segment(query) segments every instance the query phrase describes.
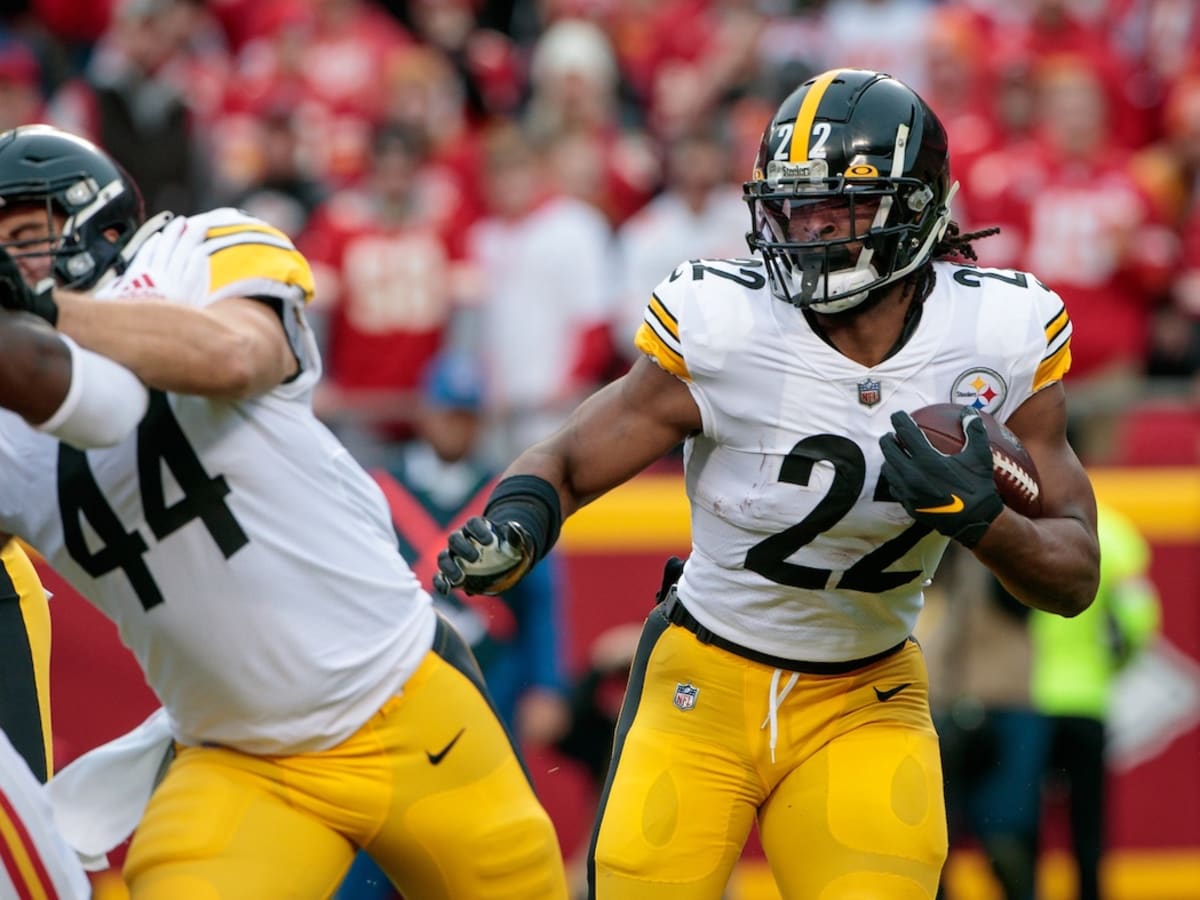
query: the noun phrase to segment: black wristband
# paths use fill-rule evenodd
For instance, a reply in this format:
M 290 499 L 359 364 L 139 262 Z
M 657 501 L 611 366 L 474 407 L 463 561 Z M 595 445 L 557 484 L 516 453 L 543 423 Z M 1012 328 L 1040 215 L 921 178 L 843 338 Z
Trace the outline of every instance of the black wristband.
M 562 519 L 560 500 L 556 489 L 545 479 L 532 475 L 512 475 L 501 480 L 491 494 L 483 513 L 485 517 L 495 522 L 510 521 L 522 526 L 533 542 L 533 562 L 540 561 L 553 546 L 559 537 Z

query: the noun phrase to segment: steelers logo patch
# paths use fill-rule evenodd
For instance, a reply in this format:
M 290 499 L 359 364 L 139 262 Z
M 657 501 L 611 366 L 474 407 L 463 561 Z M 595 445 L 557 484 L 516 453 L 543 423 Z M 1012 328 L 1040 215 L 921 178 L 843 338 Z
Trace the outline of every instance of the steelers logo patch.
M 978 410 L 993 413 L 1002 405 L 1007 395 L 1008 388 L 1003 378 L 994 370 L 980 367 L 971 369 L 960 375 L 954 382 L 950 398 L 952 402 Z

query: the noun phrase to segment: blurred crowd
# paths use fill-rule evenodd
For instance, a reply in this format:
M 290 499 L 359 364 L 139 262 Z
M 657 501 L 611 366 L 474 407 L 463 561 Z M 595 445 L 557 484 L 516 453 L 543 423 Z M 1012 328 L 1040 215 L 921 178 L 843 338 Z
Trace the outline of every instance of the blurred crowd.
M 839 65 L 886 70 L 917 88 L 949 129 L 953 175 L 961 182 L 953 213 L 965 231 L 999 224 L 1001 233 L 976 244 L 982 265 L 1028 269 L 1064 297 L 1074 322 L 1074 366 L 1067 383 L 1077 447 L 1087 463 L 1120 460 L 1123 416 L 1149 398 L 1170 397 L 1200 416 L 1200 3 L 1191 0 L 340 0 L 10 0 L 0 5 L 0 129 L 43 120 L 90 137 L 119 159 L 141 186 L 148 211 L 190 212 L 236 204 L 288 233 L 313 264 L 318 286 L 312 317 L 323 343 L 325 368 L 317 409 L 366 465 L 439 528 L 472 511 L 490 480 L 516 453 L 555 428 L 580 399 L 630 364 L 634 332 L 652 288 L 683 259 L 745 255 L 749 217 L 740 195 L 765 125 L 780 100 L 809 75 Z M 508 631 L 472 639 L 521 742 L 595 751 L 610 730 L 634 635 L 619 633 L 598 642 L 574 710 L 567 710 L 560 641 L 527 625 L 554 620 L 565 601 L 552 558 L 541 589 L 516 610 Z M 1034 816 L 1009 831 L 975 829 L 1005 842 L 991 857 L 999 872 L 1022 884 Z M 1029 711 L 1033 670 L 1027 665 L 1015 690 L 1022 702 L 992 704 L 990 741 Z M 413 566 L 432 566 L 422 535 L 399 533 Z M 947 697 L 944 715 L 962 714 L 964 697 Z M 1023 619 L 1009 625 L 1019 641 L 1033 641 Z M 605 758 L 585 759 L 599 779 Z M 1103 715 L 1077 711 L 1089 727 Z
M 189 212 L 226 203 L 241 206 L 290 234 L 319 274 L 317 309 L 328 367 L 318 408 L 358 452 L 383 460 L 413 432 L 413 402 L 424 370 L 442 348 L 463 349 L 480 359 L 486 388 L 480 452 L 496 467 L 555 426 L 582 396 L 628 365 L 632 334 L 651 288 L 684 258 L 744 255 L 748 217 L 739 193 L 770 111 L 806 75 L 834 66 L 863 66 L 891 72 L 921 91 L 950 130 L 954 174 L 962 183 L 954 214 L 966 228 L 1001 225 L 1001 234 L 980 243 L 981 264 L 1030 269 L 1065 298 L 1075 323 L 1072 405 L 1078 415 L 1077 443 L 1089 461 L 1104 462 L 1118 453 L 1113 422 L 1133 403 L 1159 390 L 1193 391 L 1200 360 L 1200 6 L 1188 0 L 264 0 L 24 0 L 6 3 L 0 43 L 0 128 L 42 119 L 90 136 L 116 155 L 141 185 L 149 208 Z

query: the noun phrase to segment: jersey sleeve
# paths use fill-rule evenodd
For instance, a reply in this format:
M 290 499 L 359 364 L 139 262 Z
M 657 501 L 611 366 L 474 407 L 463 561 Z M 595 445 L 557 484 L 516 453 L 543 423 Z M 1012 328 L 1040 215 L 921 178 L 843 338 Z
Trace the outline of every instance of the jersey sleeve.
M 684 354 L 680 332 L 679 313 L 682 307 L 682 299 L 669 290 L 670 280 L 666 279 L 652 293 L 644 313 L 643 320 L 635 334 L 634 343 L 638 349 L 665 370 L 686 381 L 692 380 Z
M 257 297 L 265 296 L 307 303 L 313 298 L 314 290 L 312 271 L 307 261 L 283 232 L 261 221 L 234 210 L 220 210 L 209 214 L 201 224 L 205 229 L 204 249 L 208 258 L 208 302 L 239 296 Z
M 1072 324 L 1064 303 L 1058 295 L 1052 292 L 1047 292 L 1051 299 L 1041 304 L 1040 309 L 1044 317 L 1043 335 L 1045 339 L 1044 350 L 1033 377 L 1032 392 L 1036 392 L 1053 383 L 1062 380 L 1071 363 L 1071 353 L 1070 346 L 1072 331 Z
M 1019 320 L 1024 322 L 1017 327 L 1017 334 L 1023 335 L 1015 347 L 1016 353 L 1011 365 L 1013 392 L 1004 405 L 1010 415 L 1029 397 L 1063 379 L 1071 364 L 1071 342 L 1072 326 L 1069 314 L 1061 297 L 1029 276 L 1027 289 L 1006 292 L 999 298 L 1010 317 L 1015 309 L 1024 308 Z
M 315 289 L 312 271 L 307 260 L 282 231 L 239 210 L 224 208 L 193 217 L 188 224 L 203 229 L 203 240 L 196 252 L 201 259 L 188 264 L 188 274 L 199 271 L 198 281 L 191 284 L 195 302 L 203 307 L 228 298 L 247 297 L 267 301 L 276 305 L 287 339 L 300 366 L 300 375 L 279 388 L 285 394 L 300 393 L 320 377 L 321 365 L 316 340 L 304 314 L 304 307 L 312 300 Z

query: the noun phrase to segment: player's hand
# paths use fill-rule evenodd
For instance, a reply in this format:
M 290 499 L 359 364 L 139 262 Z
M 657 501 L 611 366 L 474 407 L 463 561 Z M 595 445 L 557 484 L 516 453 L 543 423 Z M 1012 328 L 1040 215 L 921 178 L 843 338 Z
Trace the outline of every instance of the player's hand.
M 448 547 L 438 555 L 438 572 L 433 579 L 434 589 L 441 594 L 447 594 L 457 587 L 468 594 L 499 594 L 513 586 L 528 571 L 533 561 L 532 541 L 521 526 L 511 522 L 495 522 L 482 517 L 471 517 L 463 527 L 449 535 Z
M 895 432 L 882 436 L 879 443 L 885 458 L 882 471 L 893 497 L 900 502 L 914 519 L 971 548 L 978 543 L 992 521 L 1002 512 L 1004 504 L 994 483 L 992 457 L 985 426 L 977 412 L 967 408 L 962 416 L 966 442 L 959 453 L 946 454 L 933 447 L 919 427 L 906 412 L 895 412 L 890 419 Z
M 30 288 L 16 263 L 4 248 L 0 248 L 0 307 L 11 310 L 30 312 L 44 319 L 52 325 L 57 324 L 58 308 L 53 296 L 54 281 L 48 278 L 39 283 L 36 288 Z
M 101 298 L 127 300 L 169 298 L 183 291 L 207 270 L 208 256 L 206 252 L 197 252 L 206 241 L 206 229 L 198 227 L 185 216 L 176 216 L 167 220 L 157 232 L 153 233 L 137 251 L 119 278 L 101 291 Z

